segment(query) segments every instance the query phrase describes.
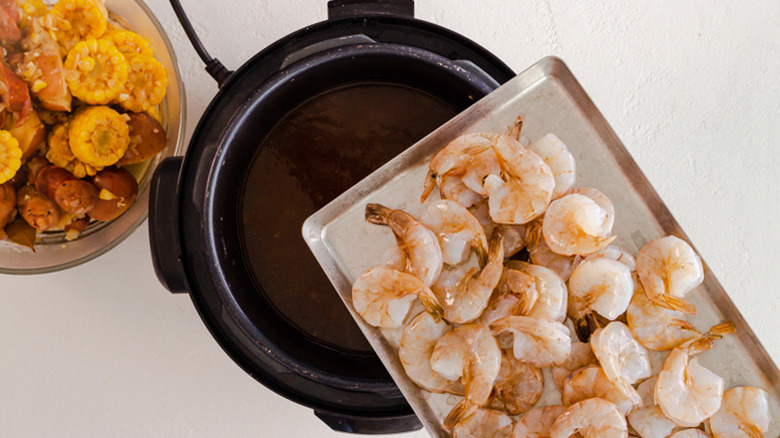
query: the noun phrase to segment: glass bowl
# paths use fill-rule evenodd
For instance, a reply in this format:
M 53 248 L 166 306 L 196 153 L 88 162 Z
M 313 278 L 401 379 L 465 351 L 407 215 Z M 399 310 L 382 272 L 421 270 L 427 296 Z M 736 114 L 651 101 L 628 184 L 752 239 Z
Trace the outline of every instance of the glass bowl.
M 139 188 L 136 200 L 127 211 L 113 221 L 93 223 L 74 240 L 66 241 L 64 232 L 49 232 L 39 233 L 34 252 L 28 248 L 6 241 L 0 241 L 0 273 L 13 274 L 36 274 L 66 269 L 96 258 L 116 246 L 140 226 L 147 219 L 150 183 L 154 170 L 160 161 L 166 157 L 184 152 L 185 98 L 184 88 L 173 47 L 164 29 L 152 12 L 141 0 L 104 0 L 107 10 L 149 41 L 155 56 L 168 70 L 168 85 L 166 97 L 160 105 L 160 114 L 169 139 L 166 148 L 156 156 L 142 165 L 127 166 L 139 179 Z

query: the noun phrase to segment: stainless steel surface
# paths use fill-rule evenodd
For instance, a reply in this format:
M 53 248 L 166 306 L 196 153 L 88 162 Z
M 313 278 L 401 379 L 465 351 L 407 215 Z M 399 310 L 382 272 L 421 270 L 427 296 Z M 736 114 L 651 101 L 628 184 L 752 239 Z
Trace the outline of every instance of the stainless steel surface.
M 502 131 L 520 114 L 526 115 L 523 133 L 533 141 L 551 131 L 567 144 L 577 160 L 577 185 L 597 187 L 613 201 L 616 211 L 615 230 L 618 245 L 636 254 L 646 241 L 669 234 L 688 240 L 685 234 L 601 114 L 562 61 L 556 58 L 544 58 L 377 170 L 307 219 L 303 227 L 303 236 L 363 332 L 432 436 L 448 436 L 440 427 L 441 421 L 460 397 L 428 393 L 420 389 L 406 377 L 397 355 L 397 342 L 401 330 L 382 330 L 367 325 L 355 312 L 351 302 L 351 284 L 363 271 L 380 263 L 383 251 L 396 243 L 389 230 L 364 222 L 365 203 L 377 202 L 418 215 L 423 207 L 419 200 L 429 160 L 446 143 L 464 133 L 484 131 Z M 767 437 L 780 435 L 780 372 L 719 283 L 705 262 L 705 282 L 686 296 L 699 310 L 690 320 L 700 331 L 725 320 L 735 322 L 737 333 L 720 341 L 713 350 L 701 355 L 699 361 L 723 377 L 727 388 L 744 385 L 761 387 L 769 393 L 772 421 Z M 658 372 L 665 356 L 664 352 L 651 352 L 654 373 Z M 548 387 L 539 405 L 556 403 L 556 396 Z

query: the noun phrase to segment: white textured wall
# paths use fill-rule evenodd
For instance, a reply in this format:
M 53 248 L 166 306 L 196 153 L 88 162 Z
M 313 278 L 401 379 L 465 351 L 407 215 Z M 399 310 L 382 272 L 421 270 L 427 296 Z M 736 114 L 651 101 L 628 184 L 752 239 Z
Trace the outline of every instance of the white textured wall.
M 585 2 L 573 0 L 483 1 L 419 0 L 416 15 L 465 34 L 492 51 L 518 72 L 547 54 L 562 57 L 607 118 L 775 359 L 780 361 L 780 336 L 777 329 L 780 294 L 777 285 L 780 201 L 776 184 L 780 162 L 780 26 L 780 2 L 769 0 L 739 2 L 679 1 Z M 187 297 L 168 295 L 153 277 L 145 225 L 116 249 L 97 260 L 66 272 L 30 277 L 0 277 L 0 428 L 3 436 L 343 436 L 328 431 L 310 412 L 271 393 L 234 365 L 211 338 Z M 293 30 L 325 18 L 325 0 L 227 0 L 223 2 L 183 0 L 208 50 L 233 69 L 259 50 Z M 148 0 L 172 36 L 187 87 L 189 133 L 216 90 L 164 0 Z

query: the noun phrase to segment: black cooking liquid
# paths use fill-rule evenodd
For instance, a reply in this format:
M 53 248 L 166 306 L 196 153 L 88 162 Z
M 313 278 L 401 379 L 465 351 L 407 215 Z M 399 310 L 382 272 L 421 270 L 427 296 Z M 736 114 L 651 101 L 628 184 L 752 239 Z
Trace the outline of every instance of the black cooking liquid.
M 432 95 L 409 87 L 383 83 L 358 83 L 331 90 L 308 100 L 285 116 L 264 139 L 247 175 L 241 209 L 246 255 L 259 288 L 282 315 L 301 331 L 323 344 L 342 350 L 350 350 L 357 353 L 367 353 L 372 350 L 301 236 L 301 228 L 305 219 L 344 191 L 456 114 L 455 109 Z

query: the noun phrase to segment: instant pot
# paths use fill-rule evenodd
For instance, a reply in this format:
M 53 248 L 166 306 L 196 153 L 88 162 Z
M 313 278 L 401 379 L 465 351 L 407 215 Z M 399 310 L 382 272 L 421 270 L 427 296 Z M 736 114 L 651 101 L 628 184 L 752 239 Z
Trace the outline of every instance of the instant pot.
M 177 0 L 170 0 L 186 32 L 220 89 L 197 124 L 185 156 L 167 158 L 159 165 L 153 179 L 150 199 L 149 230 L 155 273 L 169 292 L 188 293 L 206 326 L 227 354 L 251 376 L 278 394 L 309 408 L 333 430 L 361 433 L 394 433 L 418 429 L 422 426 L 373 351 L 357 342 L 339 342 L 357 331 L 331 286 L 316 279 L 325 277 L 309 252 L 289 258 L 297 247 L 306 248 L 299 230 L 305 218 L 363 177 L 451 117 L 514 76 L 513 71 L 485 49 L 457 33 L 413 17 L 413 1 L 329 1 L 328 19 L 297 31 L 268 46 L 233 73 L 209 55 L 197 38 Z

